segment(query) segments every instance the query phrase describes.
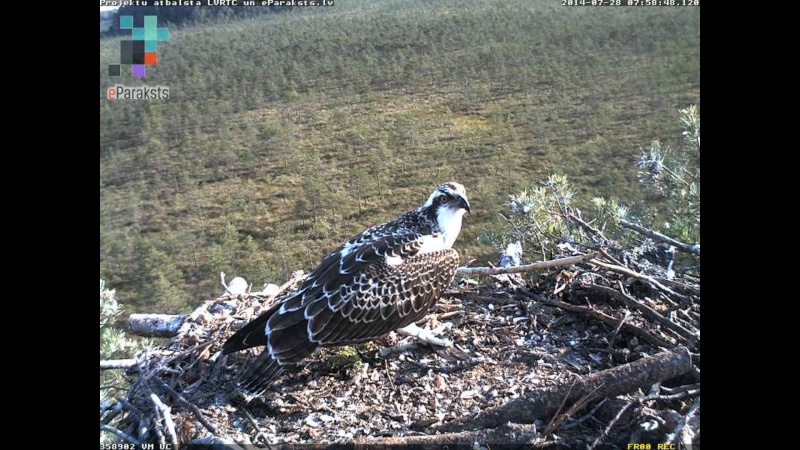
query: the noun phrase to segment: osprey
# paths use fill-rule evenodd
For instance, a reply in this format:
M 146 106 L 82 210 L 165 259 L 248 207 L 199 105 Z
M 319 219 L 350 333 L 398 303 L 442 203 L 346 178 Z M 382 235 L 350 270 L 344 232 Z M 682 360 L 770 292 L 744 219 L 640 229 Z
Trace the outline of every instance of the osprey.
M 267 347 L 239 377 L 238 384 L 245 390 L 257 395 L 264 392 L 285 366 L 300 362 L 321 346 L 339 346 L 369 341 L 396 330 L 436 345 L 450 345 L 449 341 L 437 338 L 429 331 L 420 329 L 414 323 L 423 318 L 436 303 L 455 275 L 460 255 L 452 247 L 461 229 L 463 214 L 471 210 L 464 187 L 459 183 L 449 182 L 439 185 L 423 205 L 402 215 L 394 220 L 365 230 L 328 255 L 297 289 L 279 298 L 270 309 L 242 328 L 225 342 L 221 353 L 226 354 L 257 346 Z

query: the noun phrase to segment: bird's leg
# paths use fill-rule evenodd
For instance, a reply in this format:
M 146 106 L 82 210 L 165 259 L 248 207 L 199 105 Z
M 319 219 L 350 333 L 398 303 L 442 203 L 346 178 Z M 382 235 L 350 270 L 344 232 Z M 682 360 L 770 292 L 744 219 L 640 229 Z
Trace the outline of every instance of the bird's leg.
M 449 339 L 435 337 L 435 333 L 430 330 L 420 328 L 420 327 L 413 323 L 407 327 L 398 329 L 396 333 L 408 336 L 412 336 L 425 343 L 445 347 L 449 347 L 453 345 Z

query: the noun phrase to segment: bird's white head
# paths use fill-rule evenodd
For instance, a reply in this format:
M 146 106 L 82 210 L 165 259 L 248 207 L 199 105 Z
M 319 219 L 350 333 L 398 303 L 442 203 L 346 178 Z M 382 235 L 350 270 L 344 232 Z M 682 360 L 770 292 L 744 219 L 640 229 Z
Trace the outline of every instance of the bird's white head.
M 441 183 L 431 195 L 423 206 L 432 219 L 436 220 L 439 230 L 444 236 L 445 244 L 445 248 L 451 248 L 461 229 L 462 219 L 465 212 L 470 212 L 470 205 L 463 185 L 453 182 Z

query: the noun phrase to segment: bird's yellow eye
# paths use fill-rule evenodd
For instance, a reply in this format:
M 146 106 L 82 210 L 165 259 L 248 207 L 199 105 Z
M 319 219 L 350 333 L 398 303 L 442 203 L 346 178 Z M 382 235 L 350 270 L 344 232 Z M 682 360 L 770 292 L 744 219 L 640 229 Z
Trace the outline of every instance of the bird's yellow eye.
M 446 195 L 444 195 L 439 198 L 440 203 L 442 203 L 443 204 L 448 202 L 449 201 L 449 197 Z

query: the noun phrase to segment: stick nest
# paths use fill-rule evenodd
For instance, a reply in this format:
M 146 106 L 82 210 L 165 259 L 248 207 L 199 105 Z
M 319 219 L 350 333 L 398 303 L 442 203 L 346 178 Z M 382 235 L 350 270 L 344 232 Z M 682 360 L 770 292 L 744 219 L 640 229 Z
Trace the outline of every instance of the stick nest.
M 171 342 L 137 358 L 138 364 L 125 372 L 130 384 L 125 395 L 101 406 L 101 428 L 126 441 L 179 444 L 206 443 L 281 445 L 347 443 L 399 444 L 502 443 L 529 447 L 621 447 L 627 443 L 699 442 L 699 333 L 700 311 L 699 280 L 667 280 L 635 271 L 615 260 L 594 258 L 581 263 L 536 273 L 500 275 L 457 281 L 420 325 L 439 330 L 456 344 L 452 348 L 436 349 L 391 334 L 373 342 L 343 349 L 322 349 L 278 379 L 263 396 L 245 403 L 233 390 L 233 381 L 261 347 L 222 357 L 219 352 L 227 337 L 268 308 L 275 297 L 244 295 L 207 301 L 190 315 Z M 692 363 L 681 375 L 643 385 L 632 375 L 625 393 L 604 394 L 602 382 L 592 394 L 575 399 L 570 396 L 577 380 L 679 347 L 688 349 Z M 543 390 L 556 392 L 558 400 L 545 411 L 522 411 L 508 423 L 496 424 L 480 418 Z M 281 289 L 291 289 L 302 280 L 296 277 Z

